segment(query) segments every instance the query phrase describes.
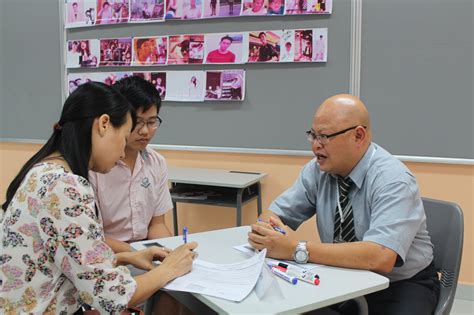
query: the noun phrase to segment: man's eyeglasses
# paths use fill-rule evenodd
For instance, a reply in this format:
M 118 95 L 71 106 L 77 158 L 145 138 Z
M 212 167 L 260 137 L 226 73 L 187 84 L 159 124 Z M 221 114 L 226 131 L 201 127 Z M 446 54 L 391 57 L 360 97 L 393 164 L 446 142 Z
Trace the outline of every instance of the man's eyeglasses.
M 155 130 L 163 123 L 163 121 L 157 114 L 157 116 L 150 119 L 146 121 L 141 120 L 137 120 L 135 128 L 139 131 L 140 130 L 146 125 L 148 129 Z
M 307 131 L 306 132 L 306 136 L 308 141 L 313 144 L 317 142 L 323 145 L 327 144 L 329 142 L 330 138 L 340 135 L 356 128 L 360 126 L 361 125 L 356 125 L 334 133 L 328 135 L 326 134 L 316 134 L 312 129 Z M 360 127 L 367 128 L 366 126 L 362 126 Z

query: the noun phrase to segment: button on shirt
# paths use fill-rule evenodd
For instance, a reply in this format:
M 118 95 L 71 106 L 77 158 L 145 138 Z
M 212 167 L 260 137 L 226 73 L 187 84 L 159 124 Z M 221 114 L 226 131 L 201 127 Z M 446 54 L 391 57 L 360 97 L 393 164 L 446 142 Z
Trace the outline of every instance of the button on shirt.
M 153 217 L 159 216 L 164 214 L 173 207 L 168 185 L 168 174 L 166 162 L 163 156 L 148 148 L 138 154 L 133 172 L 122 160 L 107 174 L 102 174 L 94 172 L 89 172 L 89 179 L 96 194 L 97 205 L 103 220 L 105 235 L 111 238 L 127 242 L 142 240 L 147 238 L 148 227 Z
M 352 203 L 353 209 L 355 232 L 357 239 L 376 243 L 394 250 L 398 255 L 396 264 L 393 270 L 385 275 L 392 281 L 396 281 L 410 278 L 430 264 L 433 259 L 433 247 L 426 228 L 426 217 L 415 179 L 406 166 L 381 147 L 372 143 L 363 157 L 349 175 L 354 185 L 349 194 L 349 198 Z M 269 209 L 280 217 L 285 224 L 295 229 L 303 222 L 316 214 L 318 230 L 322 243 L 333 243 L 335 210 L 337 206 L 338 193 L 336 176 L 320 170 L 315 158 L 314 159 L 305 165 L 294 185 L 281 195 L 270 205 Z

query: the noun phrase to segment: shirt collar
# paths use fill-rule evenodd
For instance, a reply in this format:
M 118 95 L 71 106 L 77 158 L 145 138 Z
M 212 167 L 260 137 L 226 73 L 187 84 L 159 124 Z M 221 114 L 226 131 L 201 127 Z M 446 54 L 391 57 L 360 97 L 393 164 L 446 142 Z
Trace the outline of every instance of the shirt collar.
M 360 189 L 370 166 L 370 164 L 377 149 L 374 143 L 371 143 L 367 150 L 362 158 L 353 169 L 349 175 L 349 176 L 356 186 Z

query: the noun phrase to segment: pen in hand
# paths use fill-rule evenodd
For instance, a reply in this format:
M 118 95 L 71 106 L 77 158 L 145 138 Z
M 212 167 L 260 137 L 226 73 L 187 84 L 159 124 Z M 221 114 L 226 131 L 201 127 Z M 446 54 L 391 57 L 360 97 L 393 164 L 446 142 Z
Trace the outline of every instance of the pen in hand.
M 283 229 L 277 226 L 271 225 L 274 230 L 279 232 L 284 235 L 286 235 L 286 231 Z M 258 218 L 258 222 L 265 222 L 262 219 Z
M 183 228 L 183 240 L 184 244 L 187 244 L 187 236 L 188 230 L 186 226 L 184 227 Z

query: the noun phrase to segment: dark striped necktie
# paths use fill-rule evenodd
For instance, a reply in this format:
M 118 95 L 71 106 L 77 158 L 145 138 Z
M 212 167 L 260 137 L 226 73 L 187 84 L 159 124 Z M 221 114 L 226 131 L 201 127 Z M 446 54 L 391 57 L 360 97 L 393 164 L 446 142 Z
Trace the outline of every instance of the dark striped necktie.
M 357 240 L 355 236 L 354 225 L 353 213 L 352 209 L 352 205 L 349 201 L 348 195 L 351 187 L 353 183 L 350 178 L 346 178 L 338 177 L 339 197 L 339 204 L 342 211 L 342 221 L 338 205 L 336 208 L 335 214 L 334 237 L 334 243 L 347 242 L 351 242 Z

